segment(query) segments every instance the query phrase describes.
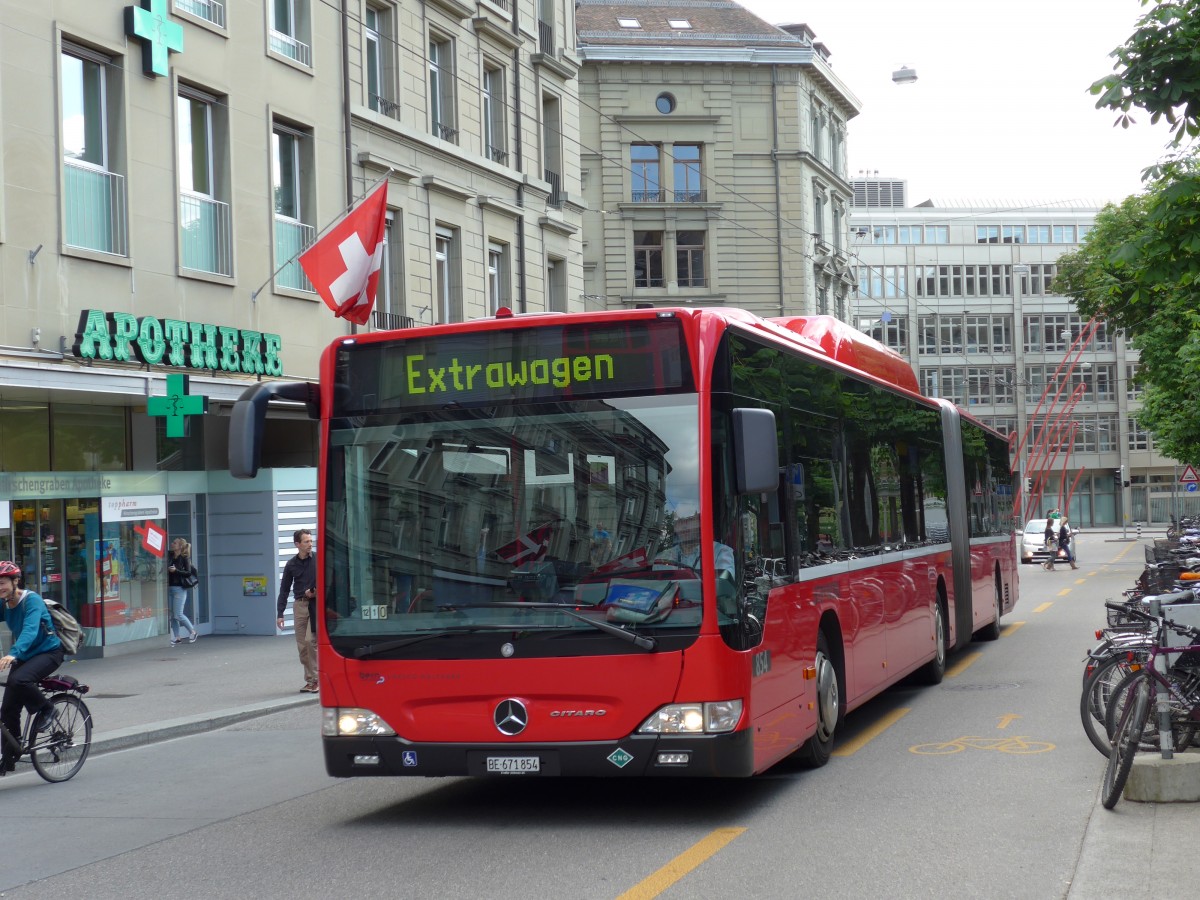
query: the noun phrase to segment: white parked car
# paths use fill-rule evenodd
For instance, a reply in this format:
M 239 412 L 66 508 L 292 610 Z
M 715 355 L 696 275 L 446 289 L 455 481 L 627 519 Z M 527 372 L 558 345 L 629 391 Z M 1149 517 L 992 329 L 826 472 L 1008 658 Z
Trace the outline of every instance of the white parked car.
M 1047 520 L 1043 518 L 1027 520 L 1020 542 L 1020 558 L 1022 563 L 1036 562 L 1040 563 L 1045 561 L 1047 557 L 1044 534 Z M 1077 554 L 1075 536 L 1080 532 L 1072 526 L 1072 552 Z M 1057 526 L 1056 524 L 1055 536 L 1057 537 Z

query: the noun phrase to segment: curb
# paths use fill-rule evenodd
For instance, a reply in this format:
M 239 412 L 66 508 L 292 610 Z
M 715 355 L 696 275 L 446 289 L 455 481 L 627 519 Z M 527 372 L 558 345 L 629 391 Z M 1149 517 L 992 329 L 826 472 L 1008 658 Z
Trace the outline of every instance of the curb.
M 153 723 L 149 725 L 134 726 L 93 736 L 90 749 L 90 754 L 105 753 L 140 746 L 219 729 L 240 722 L 269 715 L 273 713 L 318 703 L 320 698 L 313 696 L 286 698 Z

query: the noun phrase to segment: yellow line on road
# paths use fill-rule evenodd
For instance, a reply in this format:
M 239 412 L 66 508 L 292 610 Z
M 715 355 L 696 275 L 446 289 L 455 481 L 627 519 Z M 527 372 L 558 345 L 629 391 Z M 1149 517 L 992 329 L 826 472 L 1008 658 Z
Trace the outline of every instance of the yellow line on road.
M 1075 580 L 1075 584 L 1079 585 L 1080 584 L 1084 584 L 1085 582 L 1085 578 L 1078 578 Z
M 839 744 L 831 755 L 838 757 L 848 757 L 856 752 L 908 713 L 911 708 L 899 708 L 882 717 L 876 722 L 852 739 Z
M 1025 624 L 1025 621 L 1017 621 L 1008 624 L 1002 628 L 1001 634 L 1006 637 L 1010 635 Z
M 1035 614 L 1043 612 L 1049 609 L 1054 605 L 1052 601 L 1048 601 L 1036 607 L 1033 611 Z
M 1070 593 L 1072 589 L 1066 588 L 1058 592 L 1058 596 L 1065 596 Z
M 747 829 L 742 827 L 730 827 L 717 829 L 629 890 L 618 896 L 617 900 L 649 900 L 658 896 L 723 848 Z
M 946 670 L 946 677 L 955 677 L 960 674 L 982 656 L 981 652 L 966 653 L 952 666 Z
M 1112 562 L 1116 562 L 1120 560 L 1129 552 L 1135 547 L 1142 545 L 1134 543 L 1126 547 Z

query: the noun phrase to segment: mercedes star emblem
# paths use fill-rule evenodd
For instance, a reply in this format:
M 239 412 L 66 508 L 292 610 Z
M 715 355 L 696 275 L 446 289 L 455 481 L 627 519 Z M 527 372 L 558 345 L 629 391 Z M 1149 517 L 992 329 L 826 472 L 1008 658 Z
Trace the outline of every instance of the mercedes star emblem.
M 494 713 L 494 723 L 500 732 L 508 736 L 513 736 L 523 732 L 528 722 L 528 712 L 523 703 L 515 699 L 508 699 L 498 704 Z

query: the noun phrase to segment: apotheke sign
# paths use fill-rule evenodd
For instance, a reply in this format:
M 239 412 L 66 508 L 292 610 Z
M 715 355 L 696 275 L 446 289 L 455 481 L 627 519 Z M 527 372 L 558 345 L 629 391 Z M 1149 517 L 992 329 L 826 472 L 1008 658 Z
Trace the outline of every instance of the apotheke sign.
M 149 366 L 165 365 L 201 370 L 245 374 L 276 376 L 282 375 L 280 335 L 224 326 L 147 316 L 139 318 L 130 314 L 95 310 L 82 310 L 72 352 L 78 359 L 139 363 Z

